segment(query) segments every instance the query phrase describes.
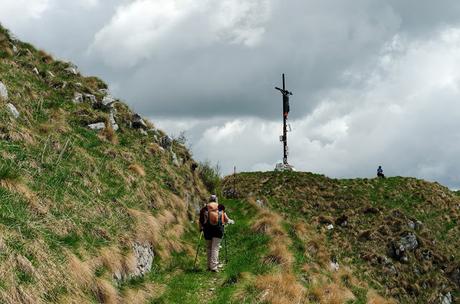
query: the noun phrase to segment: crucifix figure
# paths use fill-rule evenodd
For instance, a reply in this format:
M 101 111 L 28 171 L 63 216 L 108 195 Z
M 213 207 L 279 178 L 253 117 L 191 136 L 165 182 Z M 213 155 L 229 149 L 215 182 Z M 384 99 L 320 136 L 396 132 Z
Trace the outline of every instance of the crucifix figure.
M 286 89 L 285 84 L 285 76 L 286 75 L 282 74 L 282 78 L 283 88 L 275 87 L 276 90 L 278 90 L 282 93 L 283 101 L 283 134 L 284 135 L 280 136 L 280 140 L 283 142 L 283 163 L 284 165 L 288 165 L 288 154 L 287 133 L 287 123 L 288 115 L 290 110 L 289 101 L 289 96 L 294 94 Z

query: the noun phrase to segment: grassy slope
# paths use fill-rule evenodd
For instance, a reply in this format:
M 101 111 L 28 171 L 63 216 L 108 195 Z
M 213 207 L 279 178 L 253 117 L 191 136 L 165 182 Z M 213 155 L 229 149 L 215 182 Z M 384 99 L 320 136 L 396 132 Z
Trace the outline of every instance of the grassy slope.
M 322 243 L 340 263 L 350 265 L 357 276 L 387 297 L 394 297 L 404 303 L 438 302 L 439 295 L 451 291 L 455 298 L 459 296 L 458 277 L 454 276 L 459 267 L 459 198 L 446 188 L 436 184 L 410 178 L 395 177 L 384 180 L 370 179 L 336 180 L 308 173 L 256 173 L 240 173 L 236 178 L 236 188 L 240 197 L 254 197 L 266 202 L 286 219 L 292 222 L 305 221 L 324 237 Z M 389 251 L 391 243 L 410 233 L 415 234 L 420 245 L 416 250 L 407 252 L 407 262 L 390 258 Z M 224 183 L 224 191 L 233 189 L 234 177 L 227 177 Z M 325 228 L 330 222 L 336 227 L 330 231 Z M 341 227 L 340 223 L 344 218 L 349 224 Z M 411 227 L 411 223 L 415 223 L 415 228 Z
M 0 79 L 8 89 L 9 99 L 0 101 L 0 302 L 14 303 L 67 302 L 115 302 L 136 297 L 129 292 L 129 284 L 117 285 L 112 276 L 117 273 L 127 275 L 133 271 L 133 242 L 152 245 L 157 257 L 157 264 L 166 264 L 174 252 L 185 252 L 189 249 L 179 237 L 189 229 L 189 219 L 205 193 L 202 183 L 190 167 L 193 161 L 189 153 L 181 144 L 174 142 L 172 149 L 185 162 L 180 166 L 174 166 L 171 151 L 161 151 L 157 141 L 165 133 L 156 129 L 150 130 L 148 136 L 142 135 L 129 124 L 132 114 L 129 108 L 121 102 L 116 103 L 116 118 L 121 130 L 115 133 L 110 128 L 101 132 L 89 130 L 85 125 L 99 121 L 107 121 L 108 111 L 93 108 L 89 103 L 74 104 L 72 100 L 75 92 L 94 94 L 99 101 L 103 98 L 101 90 L 107 86 L 97 78 L 71 74 L 65 70 L 70 65 L 55 60 L 45 53 L 35 49 L 30 45 L 11 39 L 8 33 L 0 27 Z M 6 110 L 6 102 L 13 103 L 22 115 L 15 120 Z M 149 297 L 148 287 L 146 292 L 138 295 L 139 299 Z M 33 68 L 38 68 L 39 74 L 34 73 Z M 13 53 L 13 44 L 18 51 Z

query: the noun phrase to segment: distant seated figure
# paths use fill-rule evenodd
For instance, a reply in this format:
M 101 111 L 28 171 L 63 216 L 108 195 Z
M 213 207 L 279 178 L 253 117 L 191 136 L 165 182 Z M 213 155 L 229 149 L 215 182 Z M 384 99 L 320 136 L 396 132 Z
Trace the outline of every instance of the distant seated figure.
M 385 178 L 385 176 L 383 172 L 383 170 L 381 166 L 379 166 L 377 170 L 377 177 L 380 178 Z

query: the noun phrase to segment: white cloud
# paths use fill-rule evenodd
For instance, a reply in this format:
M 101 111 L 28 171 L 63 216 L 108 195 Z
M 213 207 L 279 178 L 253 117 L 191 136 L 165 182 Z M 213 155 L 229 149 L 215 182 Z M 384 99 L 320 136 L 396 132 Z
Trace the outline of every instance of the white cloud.
M 264 33 L 263 25 L 268 20 L 269 12 L 269 0 L 253 0 L 249 1 L 233 0 L 214 1 L 210 0 L 197 1 L 187 0 L 136 0 L 119 7 L 110 22 L 97 32 L 88 52 L 99 54 L 108 66 L 123 67 L 132 67 L 141 61 L 161 54 L 163 49 L 167 49 L 167 54 L 173 48 L 201 48 L 207 45 L 220 41 L 232 44 L 242 44 L 248 46 L 253 46 L 259 43 Z
M 39 19 L 45 11 L 49 8 L 50 4 L 50 0 L 0 0 L 0 18 L 1 22 L 9 27 L 14 28 L 23 26 L 25 23 L 31 21 L 28 19 Z

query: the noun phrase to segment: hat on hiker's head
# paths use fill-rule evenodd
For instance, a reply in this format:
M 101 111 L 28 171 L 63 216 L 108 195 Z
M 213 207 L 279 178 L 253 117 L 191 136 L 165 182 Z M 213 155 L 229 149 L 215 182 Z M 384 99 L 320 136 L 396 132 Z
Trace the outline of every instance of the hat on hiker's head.
M 210 196 L 210 202 L 217 202 L 218 199 L 216 195 L 214 194 Z

